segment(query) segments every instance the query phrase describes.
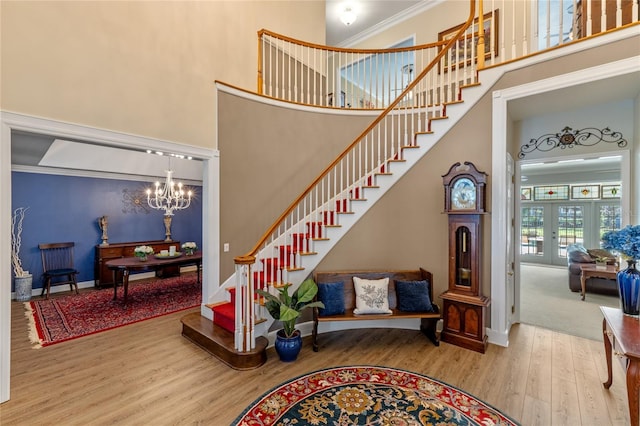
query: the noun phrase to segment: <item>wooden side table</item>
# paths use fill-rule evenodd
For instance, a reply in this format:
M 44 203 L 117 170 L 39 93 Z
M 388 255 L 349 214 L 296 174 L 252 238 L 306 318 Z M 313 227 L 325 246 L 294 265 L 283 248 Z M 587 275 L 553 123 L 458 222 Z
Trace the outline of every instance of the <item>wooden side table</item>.
M 581 298 L 584 302 L 585 298 L 586 288 L 586 280 L 591 277 L 603 278 L 610 279 L 615 281 L 618 270 L 616 266 L 610 265 L 606 265 L 606 269 L 598 269 L 595 264 L 586 264 L 580 266 L 581 270 Z
M 630 426 L 639 426 L 640 367 L 640 319 L 633 317 L 625 316 L 620 309 L 600 306 L 604 318 L 603 323 L 604 345 L 607 363 L 608 379 L 603 385 L 608 390 L 612 384 L 612 355 L 619 357 L 626 369 L 626 381 L 630 420 Z

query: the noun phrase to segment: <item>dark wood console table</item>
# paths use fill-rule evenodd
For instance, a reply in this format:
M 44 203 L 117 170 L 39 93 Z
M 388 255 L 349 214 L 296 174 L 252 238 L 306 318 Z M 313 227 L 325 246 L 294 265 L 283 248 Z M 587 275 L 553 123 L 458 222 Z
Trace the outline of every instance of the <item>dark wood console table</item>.
M 604 316 L 603 323 L 604 345 L 606 356 L 608 375 L 608 380 L 602 385 L 608 390 L 612 384 L 612 354 L 620 358 L 626 371 L 626 381 L 630 421 L 630 426 L 639 426 L 639 404 L 640 382 L 640 322 L 638 318 L 623 315 L 620 309 L 601 306 L 600 308 Z
M 128 294 L 129 276 L 132 271 L 137 272 L 152 271 L 157 270 L 171 266 L 178 268 L 182 266 L 193 265 L 197 265 L 197 279 L 200 284 L 200 277 L 202 261 L 202 252 L 198 251 L 192 255 L 188 255 L 184 254 L 178 257 L 166 259 L 158 259 L 152 255 L 145 262 L 136 257 L 130 257 L 114 259 L 107 261 L 105 265 L 109 270 L 113 271 L 113 280 L 117 283 L 117 276 L 120 271 L 122 274 L 122 280 L 124 292 L 123 297 L 124 302 L 126 305 Z M 117 290 L 118 286 L 114 284 L 114 295 L 113 299 L 117 300 Z
M 136 246 L 146 245 L 153 247 L 155 253 L 160 253 L 161 250 L 169 250 L 169 246 L 176 246 L 176 251 L 180 251 L 180 241 L 175 241 L 167 242 L 163 240 L 155 240 L 153 241 L 125 242 L 121 243 L 110 243 L 107 245 L 95 245 L 95 252 L 94 281 L 96 287 L 100 288 L 113 286 L 114 280 L 114 276 L 111 270 L 106 266 L 106 262 L 112 259 L 131 257 L 134 256 L 134 250 Z M 174 276 L 179 274 L 179 268 L 174 266 L 170 266 L 166 268 L 156 270 L 156 275 L 160 277 Z M 119 283 L 122 279 L 122 275 L 116 277 Z

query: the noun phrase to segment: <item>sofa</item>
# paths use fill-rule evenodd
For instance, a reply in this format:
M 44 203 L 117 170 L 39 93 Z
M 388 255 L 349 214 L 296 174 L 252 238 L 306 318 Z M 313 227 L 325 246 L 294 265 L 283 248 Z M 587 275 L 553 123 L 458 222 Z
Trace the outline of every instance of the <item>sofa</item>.
M 608 264 L 615 264 L 617 258 L 611 253 L 602 249 L 587 249 L 583 246 L 579 244 L 572 244 L 567 247 L 568 271 L 569 287 L 572 292 L 581 292 L 581 272 L 580 265 L 587 264 L 595 264 L 595 259 L 606 257 Z M 617 296 L 618 293 L 616 281 L 603 278 L 588 278 L 586 282 L 586 292 L 591 293 L 598 293 Z

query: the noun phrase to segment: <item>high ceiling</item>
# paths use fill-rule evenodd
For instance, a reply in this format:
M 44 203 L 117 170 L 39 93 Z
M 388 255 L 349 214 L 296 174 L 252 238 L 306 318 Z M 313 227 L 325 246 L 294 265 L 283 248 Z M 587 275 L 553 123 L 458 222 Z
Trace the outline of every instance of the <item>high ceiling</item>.
M 443 0 L 326 0 L 326 45 L 345 46 L 372 34 L 441 2 Z M 516 121 L 545 113 L 555 112 L 592 104 L 624 99 L 633 99 L 640 95 L 640 87 L 637 83 L 640 72 L 620 77 L 604 80 L 591 84 L 589 88 L 578 86 L 541 94 L 524 99 L 510 102 L 509 111 L 511 118 Z M 15 135 L 16 143 L 12 144 L 12 164 L 30 166 L 44 166 L 39 162 L 45 157 L 55 138 L 51 137 L 24 133 Z M 149 176 L 162 176 L 166 167 L 166 158 L 145 158 L 144 162 L 136 162 L 134 174 Z M 69 164 L 55 164 L 54 159 L 50 159 L 49 167 L 57 167 L 73 169 L 85 169 L 99 170 L 93 163 L 101 161 L 99 157 L 94 161 L 90 161 L 85 152 L 79 162 L 82 166 L 73 166 Z M 358 17 L 349 27 L 340 21 L 340 15 L 347 5 L 351 7 Z M 83 141 L 59 141 L 59 145 L 74 152 L 74 143 Z M 180 169 L 176 174 L 185 179 L 193 179 L 192 174 Z M 139 165 L 148 162 L 155 162 L 154 170 Z M 527 171 L 531 174 L 535 173 L 535 166 Z M 184 169 L 194 169 L 193 163 Z M 112 149 L 114 155 L 122 150 Z M 557 102 L 558 98 L 564 101 Z

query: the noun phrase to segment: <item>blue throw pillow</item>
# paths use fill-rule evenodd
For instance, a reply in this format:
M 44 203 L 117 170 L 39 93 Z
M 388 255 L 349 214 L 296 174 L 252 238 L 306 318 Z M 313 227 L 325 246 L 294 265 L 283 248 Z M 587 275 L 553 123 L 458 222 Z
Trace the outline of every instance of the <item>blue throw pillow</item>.
M 333 283 L 318 283 L 318 290 L 317 299 L 323 303 L 325 307 L 324 309 L 319 308 L 319 316 L 341 315 L 345 313 L 344 300 L 344 282 L 335 282 Z
M 406 312 L 434 312 L 429 294 L 429 284 L 426 280 L 416 281 L 399 281 L 395 281 L 395 286 L 398 303 L 398 310 Z

